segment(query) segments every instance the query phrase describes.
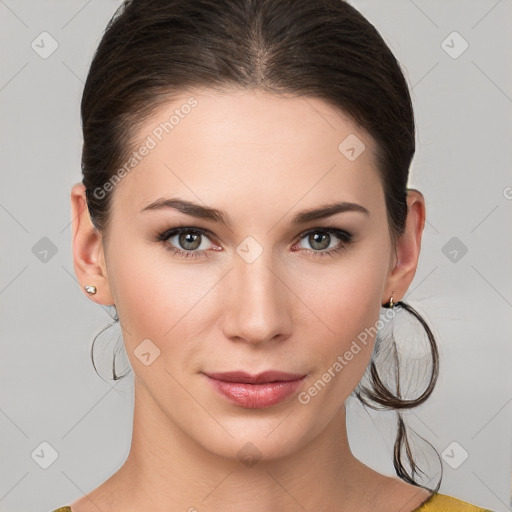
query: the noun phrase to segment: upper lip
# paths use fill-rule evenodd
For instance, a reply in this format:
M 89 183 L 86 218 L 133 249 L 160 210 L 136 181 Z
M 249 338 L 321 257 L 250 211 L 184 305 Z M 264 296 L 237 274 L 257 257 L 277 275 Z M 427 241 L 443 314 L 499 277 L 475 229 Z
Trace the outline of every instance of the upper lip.
M 266 383 L 280 381 L 292 381 L 297 380 L 305 376 L 304 374 L 297 374 L 273 370 L 269 370 L 258 374 L 252 375 L 244 371 L 224 372 L 215 372 L 217 373 L 203 372 L 209 377 L 218 380 L 230 382 L 245 383 L 257 384 L 262 383 Z

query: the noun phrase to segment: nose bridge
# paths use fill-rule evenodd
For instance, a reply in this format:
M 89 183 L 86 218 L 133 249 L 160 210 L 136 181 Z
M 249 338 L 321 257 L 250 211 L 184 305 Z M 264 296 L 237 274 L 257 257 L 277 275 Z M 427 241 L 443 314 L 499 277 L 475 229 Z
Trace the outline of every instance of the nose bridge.
M 242 242 L 237 248 L 237 253 L 234 263 L 228 295 L 230 315 L 226 334 L 232 337 L 239 337 L 253 343 L 260 342 L 274 337 L 278 334 L 284 334 L 287 327 L 286 321 L 287 315 L 284 310 L 287 303 L 286 296 L 286 288 L 279 278 L 279 272 L 275 264 L 272 251 L 264 248 L 252 238 Z
M 243 256 L 239 257 L 235 265 L 235 277 L 242 286 L 242 289 L 251 294 L 259 303 L 264 298 L 266 303 L 275 293 L 275 280 L 273 258 L 270 250 L 264 250 L 253 260 L 246 260 Z

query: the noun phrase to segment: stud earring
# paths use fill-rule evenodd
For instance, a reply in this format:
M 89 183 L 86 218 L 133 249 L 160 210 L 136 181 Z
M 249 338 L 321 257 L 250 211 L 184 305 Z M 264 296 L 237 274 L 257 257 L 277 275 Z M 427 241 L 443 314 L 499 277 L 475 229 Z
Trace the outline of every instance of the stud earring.
M 84 288 L 85 289 L 87 293 L 91 294 L 95 294 L 97 292 L 97 288 L 93 285 L 85 285 Z

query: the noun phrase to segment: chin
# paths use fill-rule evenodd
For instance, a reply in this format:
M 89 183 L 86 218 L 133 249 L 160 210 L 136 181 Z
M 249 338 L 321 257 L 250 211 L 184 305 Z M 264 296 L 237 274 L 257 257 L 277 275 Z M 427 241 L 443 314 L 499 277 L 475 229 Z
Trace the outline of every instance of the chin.
M 239 461 L 246 466 L 250 467 L 259 462 L 269 462 L 278 460 L 289 456 L 303 448 L 323 429 L 317 422 L 313 424 L 296 418 L 294 412 L 284 409 L 282 414 L 264 417 L 260 416 L 230 417 L 217 417 L 222 427 L 207 430 L 198 426 L 198 432 L 188 432 L 193 437 L 197 434 L 195 441 L 207 451 L 214 455 L 235 461 Z

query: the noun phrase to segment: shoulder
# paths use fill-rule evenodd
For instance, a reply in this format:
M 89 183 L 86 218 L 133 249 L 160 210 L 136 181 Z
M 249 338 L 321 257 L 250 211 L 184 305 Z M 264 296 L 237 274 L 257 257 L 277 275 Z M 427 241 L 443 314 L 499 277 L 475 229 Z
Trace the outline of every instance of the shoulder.
M 434 493 L 431 497 L 426 500 L 422 505 L 412 512 L 493 512 L 486 509 L 484 509 L 450 496 L 438 493 Z

